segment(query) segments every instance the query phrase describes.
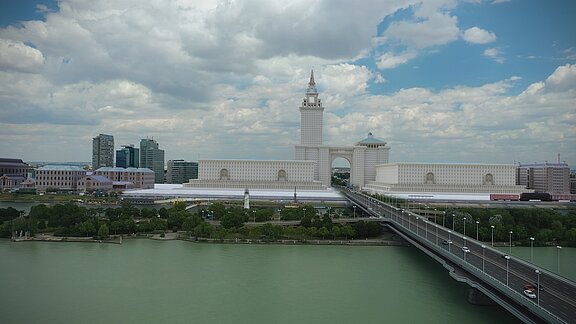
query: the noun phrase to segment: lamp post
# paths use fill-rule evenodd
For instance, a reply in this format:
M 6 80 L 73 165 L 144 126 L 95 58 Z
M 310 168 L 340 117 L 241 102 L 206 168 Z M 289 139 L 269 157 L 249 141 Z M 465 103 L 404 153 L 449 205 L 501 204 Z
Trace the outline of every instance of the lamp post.
M 425 237 L 427 241 L 428 239 L 428 232 L 427 228 L 428 220 L 426 219 L 424 219 L 425 225 Z
M 416 217 L 416 230 L 418 236 L 419 234 L 419 217 Z
M 529 240 L 530 238 L 530 244 L 531 250 L 530 248 L 531 256 L 531 262 L 533 262 L 533 243 L 535 239 L 534 237 L 530 237 Z
M 438 236 L 438 224 L 435 224 L 436 230 L 436 245 L 438 245 L 438 239 L 439 241 Z
M 508 287 L 509 281 L 509 261 L 510 257 L 509 255 L 505 255 L 504 257 L 506 260 L 506 284 Z
M 402 216 L 401 221 L 401 225 L 404 226 L 404 210 L 401 210 L 401 218 Z
M 511 231 L 509 231 L 509 254 L 511 254 L 511 239 L 513 232 Z
M 557 255 L 557 273 L 560 274 L 560 251 L 562 247 L 560 246 L 556 246 L 558 252 Z
M 465 226 L 466 224 L 466 217 L 464 217 L 463 220 L 463 235 L 466 236 Z
M 476 240 L 480 239 L 479 238 L 479 221 L 476 221 Z
M 442 226 L 445 227 L 445 221 L 446 211 L 443 211 L 443 221 Z
M 455 224 L 455 214 L 452 214 L 452 229 L 454 232 Z
M 306 216 L 306 208 L 303 208 L 303 218 L 307 217 Z
M 256 222 L 256 210 L 253 210 L 253 218 L 255 224 Z
M 448 249 L 450 253 L 451 247 L 451 232 L 452 231 L 448 230 L 448 236 L 449 234 L 448 241 Z
M 494 246 L 494 230 L 495 226 L 493 225 L 489 226 L 491 227 L 491 245 Z
M 485 245 L 481 245 L 482 249 L 482 272 L 485 272 L 485 250 L 486 246 Z
M 356 205 L 353 205 L 353 219 L 357 218 L 356 217 Z
M 540 272 L 537 268 L 535 271 L 535 272 L 537 275 L 537 288 L 536 286 L 537 292 L 537 303 L 539 306 L 539 301 L 540 291 L 539 293 L 540 287 Z

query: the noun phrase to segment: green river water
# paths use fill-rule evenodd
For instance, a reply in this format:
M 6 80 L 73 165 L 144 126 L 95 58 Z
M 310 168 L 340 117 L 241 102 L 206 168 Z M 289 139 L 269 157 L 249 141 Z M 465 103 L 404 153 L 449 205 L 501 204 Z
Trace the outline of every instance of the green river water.
M 442 266 L 413 247 L 311 246 L 201 244 L 179 241 L 134 240 L 125 240 L 121 246 L 113 244 L 0 241 L 0 323 L 333 323 L 516 323 L 517 319 L 498 306 L 475 306 L 467 302 L 468 287 L 453 280 Z

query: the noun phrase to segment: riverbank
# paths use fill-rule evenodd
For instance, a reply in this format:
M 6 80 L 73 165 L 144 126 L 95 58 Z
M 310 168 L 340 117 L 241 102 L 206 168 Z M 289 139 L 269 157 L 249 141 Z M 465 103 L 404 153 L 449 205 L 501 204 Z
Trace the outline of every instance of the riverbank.
M 41 234 L 27 237 L 26 236 L 13 238 L 11 240 L 14 242 L 70 242 L 93 243 L 103 243 L 122 244 L 122 236 L 113 237 L 106 239 L 101 240 L 99 239 L 95 239 L 92 237 L 63 237 L 55 236 L 47 234 Z

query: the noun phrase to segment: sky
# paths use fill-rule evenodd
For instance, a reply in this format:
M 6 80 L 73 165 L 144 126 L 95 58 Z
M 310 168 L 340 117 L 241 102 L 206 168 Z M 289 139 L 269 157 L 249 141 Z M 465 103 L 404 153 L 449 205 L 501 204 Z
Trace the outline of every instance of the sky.
M 123 144 L 139 144 L 141 138 L 154 138 L 165 151 L 166 159 L 294 159 L 294 145 L 300 143 L 299 110 L 312 68 L 324 109 L 324 145 L 351 146 L 371 133 L 389 144 L 391 162 L 528 163 L 562 160 L 576 166 L 576 0 L 356 0 L 243 0 L 175 0 L 171 1 L 103 0 L 21 0 L 0 2 L 0 157 L 20 158 L 26 161 L 91 161 L 92 138 L 101 133 L 114 135 L 116 150 Z

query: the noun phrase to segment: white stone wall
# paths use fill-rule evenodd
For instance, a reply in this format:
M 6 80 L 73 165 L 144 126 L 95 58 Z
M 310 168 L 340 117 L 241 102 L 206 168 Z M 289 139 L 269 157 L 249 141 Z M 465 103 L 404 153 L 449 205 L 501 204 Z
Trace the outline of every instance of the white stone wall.
M 310 182 L 314 181 L 314 173 L 316 169 L 316 161 L 288 161 L 270 160 L 266 161 L 250 160 L 199 160 L 199 180 L 219 180 L 242 181 L 280 181 L 278 180 L 280 170 L 284 170 L 286 175 L 286 181 L 299 182 Z
M 512 164 L 477 164 L 421 163 L 392 163 L 377 166 L 377 170 L 376 183 L 403 184 L 426 184 L 449 185 L 491 185 L 488 180 L 492 179 L 492 185 L 507 186 L 516 186 L 516 166 Z M 427 176 L 430 174 L 434 176 Z

